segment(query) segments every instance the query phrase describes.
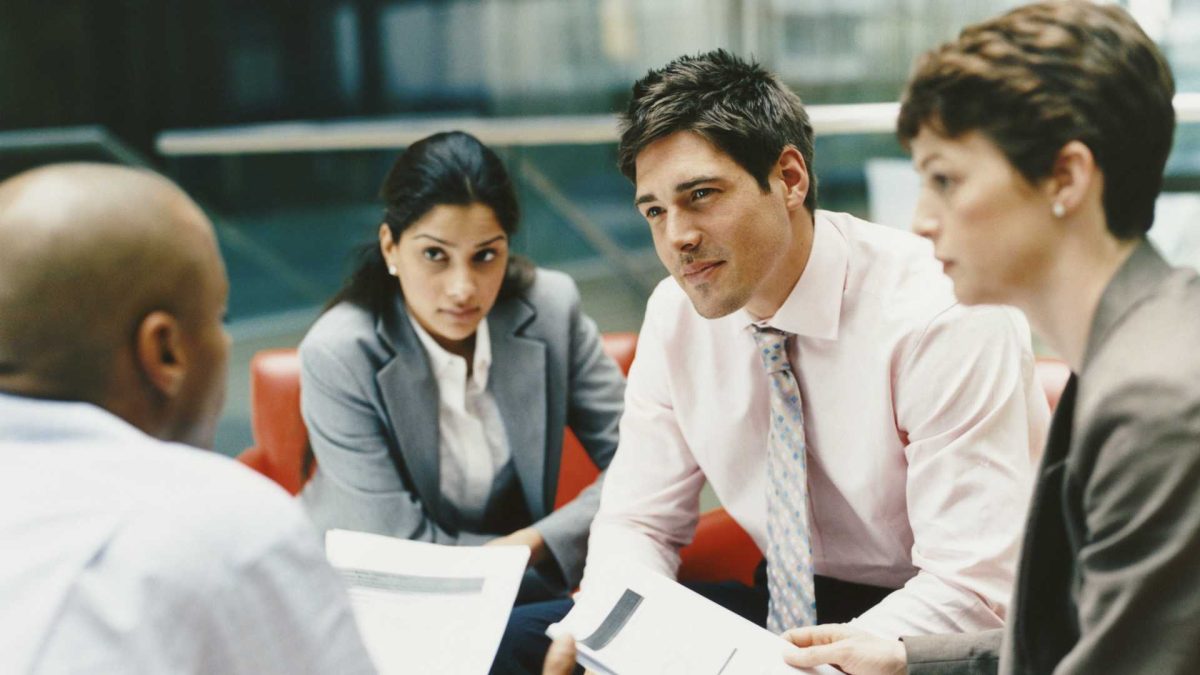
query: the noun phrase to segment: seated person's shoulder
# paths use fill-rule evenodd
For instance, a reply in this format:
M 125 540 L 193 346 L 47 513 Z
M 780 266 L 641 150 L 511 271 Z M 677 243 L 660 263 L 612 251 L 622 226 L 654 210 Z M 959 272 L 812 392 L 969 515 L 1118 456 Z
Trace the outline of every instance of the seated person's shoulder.
M 321 618 L 300 613 L 305 606 L 315 613 L 318 602 L 334 602 L 329 593 L 337 586 L 325 564 L 320 538 L 285 491 L 234 460 L 184 446 L 148 441 L 141 447 L 126 448 L 127 472 L 106 475 L 107 505 L 97 510 L 110 512 L 114 522 L 89 562 L 74 578 L 70 604 L 64 610 L 62 638 L 67 641 L 89 635 L 108 635 L 116 646 L 138 636 L 163 643 L 151 659 L 156 663 L 221 663 L 239 653 L 233 635 L 256 641 L 262 633 L 245 634 L 276 621 L 293 628 Z M 141 622 L 135 627 L 127 622 L 129 615 Z M 113 655 L 119 662 L 134 654 Z M 195 645 L 203 645 L 207 653 L 200 655 Z
M 273 556 L 295 554 L 309 557 L 320 550 L 318 536 L 294 500 L 276 484 L 233 459 L 173 443 L 151 449 L 158 459 L 151 458 L 143 479 L 157 481 L 156 486 L 140 495 L 139 503 L 133 504 L 109 551 L 110 555 L 130 555 L 155 562 L 156 573 L 181 583 L 198 583 L 223 569 L 233 571 L 271 562 Z
M 928 321 L 956 303 L 951 282 L 945 276 L 929 242 L 911 233 L 871 223 L 846 214 L 820 212 L 835 228 L 847 247 L 847 289 L 854 289 L 860 302 L 866 303 L 888 320 L 914 320 L 919 323 Z
M 560 310 L 565 311 L 578 306 L 580 298 L 577 286 L 572 278 L 563 272 L 541 268 L 536 268 L 532 282 L 523 294 L 524 298 L 536 307 L 540 312 Z
M 1200 342 L 1200 279 L 1190 272 L 1181 270 L 1172 274 L 1154 293 L 1137 304 L 1111 328 L 1083 370 L 1077 406 L 1078 415 L 1090 417 L 1095 413 L 1125 414 L 1141 423 L 1161 429 L 1190 427 L 1193 433 L 1200 435 L 1200 352 L 1196 347 Z
M 343 363 L 355 363 L 365 358 L 379 360 L 388 357 L 377 336 L 377 316 L 369 310 L 355 303 L 343 301 L 324 312 L 308 331 L 299 346 L 299 355 L 302 363 L 310 367 L 315 362 L 333 360 Z
M 343 301 L 323 312 L 314 323 L 307 333 L 302 343 L 321 342 L 336 342 L 338 338 L 348 334 L 355 335 L 362 333 L 374 333 L 377 320 L 375 314 L 366 308 L 355 303 L 347 301 Z

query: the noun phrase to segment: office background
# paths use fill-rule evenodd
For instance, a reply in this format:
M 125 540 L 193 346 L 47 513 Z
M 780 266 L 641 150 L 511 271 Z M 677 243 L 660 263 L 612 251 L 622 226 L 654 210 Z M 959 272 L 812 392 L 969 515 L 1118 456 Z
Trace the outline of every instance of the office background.
M 855 104 L 894 103 L 915 55 L 955 34 L 963 25 L 1022 3 L 1003 0 L 581 0 L 59 0 L 51 3 L 0 0 L 0 179 L 39 163 L 89 159 L 149 166 L 175 179 L 201 203 L 215 223 L 231 281 L 230 329 L 235 339 L 227 407 L 218 433 L 217 450 L 232 456 L 250 444 L 247 362 L 257 349 L 295 345 L 349 268 L 349 251 L 375 236 L 380 208 L 374 196 L 390 163 L 406 143 L 436 129 L 465 128 L 500 150 L 517 181 L 525 217 L 513 249 L 574 276 L 602 330 L 637 330 L 647 292 L 663 275 L 644 223 L 632 206 L 632 188 L 616 170 L 614 112 L 624 107 L 632 81 L 675 56 L 723 47 L 758 60 L 781 75 L 813 109 L 818 133 L 815 164 L 823 206 L 904 227 L 910 214 L 911 174 L 889 127 L 889 107 Z M 1197 265 L 1200 252 L 1200 93 L 1200 0 L 1129 0 L 1122 2 L 1162 46 L 1177 76 L 1181 117 L 1155 237 L 1174 260 Z

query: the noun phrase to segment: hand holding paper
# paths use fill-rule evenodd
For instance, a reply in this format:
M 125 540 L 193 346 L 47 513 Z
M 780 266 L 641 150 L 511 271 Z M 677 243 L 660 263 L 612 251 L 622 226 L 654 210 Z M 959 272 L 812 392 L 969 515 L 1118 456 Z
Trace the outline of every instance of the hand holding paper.
M 572 611 L 563 621 L 550 627 L 547 632 L 553 638 L 567 633 L 577 637 L 576 645 L 579 663 L 601 674 L 645 675 L 700 673 L 724 675 L 796 674 L 802 672 L 836 673 L 828 666 L 800 672 L 784 663 L 784 652 L 796 649 L 781 638 L 706 599 L 672 580 L 643 567 L 631 566 L 621 572 L 593 580 Z
M 782 636 L 800 649 L 788 651 L 785 656 L 786 662 L 796 667 L 813 667 L 825 664 L 833 665 L 849 675 L 903 675 L 907 670 L 905 647 L 901 641 L 881 638 L 850 627 L 844 624 L 828 624 L 818 626 L 789 630 Z

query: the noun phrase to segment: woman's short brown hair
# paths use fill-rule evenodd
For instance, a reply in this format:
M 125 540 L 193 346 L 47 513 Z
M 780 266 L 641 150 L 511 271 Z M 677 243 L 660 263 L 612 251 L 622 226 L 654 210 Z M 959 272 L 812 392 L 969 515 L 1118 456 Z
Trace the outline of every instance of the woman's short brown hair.
M 964 29 L 958 38 L 921 56 L 903 95 L 897 134 L 906 146 L 924 126 L 951 139 L 976 130 L 994 142 L 1026 180 L 1033 182 L 1049 176 L 1058 153 L 1067 142 L 1079 140 L 1091 150 L 1104 177 L 1103 204 L 1109 230 L 1121 240 L 1142 236 L 1150 227 L 1175 129 L 1174 80 L 1166 60 L 1150 38 L 1122 8 L 1079 1 L 1034 3 Z

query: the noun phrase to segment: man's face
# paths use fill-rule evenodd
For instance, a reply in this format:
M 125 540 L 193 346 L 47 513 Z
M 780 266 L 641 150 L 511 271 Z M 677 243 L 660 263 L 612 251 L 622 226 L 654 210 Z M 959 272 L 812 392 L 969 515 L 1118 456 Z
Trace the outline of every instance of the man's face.
M 778 165 L 769 175 L 770 192 L 764 193 L 751 175 L 727 155 L 697 133 L 678 132 L 647 145 L 636 157 L 636 205 L 650 225 L 657 255 L 689 297 L 698 313 L 707 318 L 721 317 L 744 307 L 758 317 L 773 315 L 803 267 L 802 259 L 792 271 L 787 259 L 795 251 L 797 231 L 792 225 Z
M 195 294 L 194 303 L 186 317 L 181 317 L 185 347 L 190 357 L 189 369 L 177 403 L 180 422 L 177 440 L 199 448 L 212 449 L 216 426 L 225 401 L 227 369 L 231 339 L 224 327 L 228 296 L 228 284 L 223 263 L 211 236 L 200 282 Z

